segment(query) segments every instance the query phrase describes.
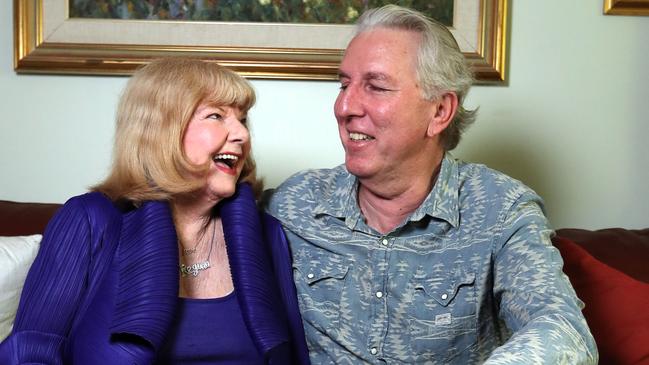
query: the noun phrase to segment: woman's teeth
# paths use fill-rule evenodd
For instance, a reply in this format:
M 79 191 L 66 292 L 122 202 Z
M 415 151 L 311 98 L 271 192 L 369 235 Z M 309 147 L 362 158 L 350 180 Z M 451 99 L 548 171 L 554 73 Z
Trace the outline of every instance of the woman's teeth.
M 230 167 L 232 167 L 235 165 L 239 158 L 238 156 L 230 154 L 221 153 L 214 156 L 213 159 L 214 162 L 221 162 L 225 164 Z

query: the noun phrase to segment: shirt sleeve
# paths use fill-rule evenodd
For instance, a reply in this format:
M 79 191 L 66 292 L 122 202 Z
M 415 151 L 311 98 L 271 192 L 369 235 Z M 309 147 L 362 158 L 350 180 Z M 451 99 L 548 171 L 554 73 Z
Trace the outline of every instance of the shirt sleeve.
M 486 364 L 507 364 L 518 363 L 541 364 L 598 364 L 598 355 L 596 345 L 581 311 L 583 304 L 577 297 L 568 279 L 562 272 L 563 261 L 558 250 L 552 246 L 550 239 L 553 233 L 542 211 L 540 198 L 531 192 L 526 192 L 516 201 L 503 219 L 503 230 L 499 241 L 501 246 L 496 250 L 494 273 L 494 295 L 497 305 L 503 337 L 509 339 L 492 353 Z
M 29 271 L 23 289 L 13 329 L 10 335 L 0 346 L 0 364 L 63 364 L 63 354 L 67 339 L 78 309 L 80 300 L 86 288 L 89 260 L 91 229 L 84 205 L 80 198 L 73 198 L 64 205 L 52 219 L 45 230 L 39 251 Z

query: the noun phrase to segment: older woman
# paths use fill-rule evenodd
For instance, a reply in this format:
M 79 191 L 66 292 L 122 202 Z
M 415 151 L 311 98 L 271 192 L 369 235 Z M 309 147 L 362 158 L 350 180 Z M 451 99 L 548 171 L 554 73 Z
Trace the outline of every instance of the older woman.
M 297 306 L 288 250 L 280 225 L 271 217 L 258 212 L 253 191 L 256 171 L 250 153 L 250 139 L 245 116 L 255 100 L 254 90 L 243 78 L 216 64 L 187 59 L 157 60 L 137 71 L 127 85 L 118 107 L 113 166 L 108 178 L 89 193 L 70 199 L 48 225 L 38 254 L 25 283 L 13 331 L 0 346 L 0 364 L 44 363 L 54 364 L 284 364 L 308 362 L 301 320 Z

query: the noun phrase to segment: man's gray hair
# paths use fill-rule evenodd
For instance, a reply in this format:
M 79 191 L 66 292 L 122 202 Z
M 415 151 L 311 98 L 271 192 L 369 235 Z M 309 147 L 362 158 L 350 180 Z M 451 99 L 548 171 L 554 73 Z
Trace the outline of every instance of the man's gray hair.
M 445 151 L 450 151 L 457 146 L 464 131 L 475 119 L 476 110 L 466 110 L 462 105 L 465 98 L 473 81 L 473 75 L 453 36 L 445 26 L 433 20 L 414 10 L 394 5 L 387 5 L 382 7 L 366 10 L 356 22 L 356 35 L 377 28 L 399 29 L 417 32 L 422 36 L 417 57 L 417 75 L 423 91 L 423 97 L 429 100 L 434 100 L 440 97 L 443 93 L 452 91 L 458 96 L 458 111 L 449 125 L 441 134 L 441 143 Z

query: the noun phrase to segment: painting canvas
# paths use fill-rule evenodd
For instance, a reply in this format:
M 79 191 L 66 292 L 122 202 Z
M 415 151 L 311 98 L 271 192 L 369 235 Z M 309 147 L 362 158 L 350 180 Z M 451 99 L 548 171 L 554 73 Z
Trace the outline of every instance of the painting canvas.
M 70 0 L 69 5 L 70 18 L 129 19 L 201 21 L 288 23 L 345 24 L 354 23 L 361 13 L 370 8 L 378 7 L 388 4 L 396 4 L 414 9 L 448 26 L 452 26 L 453 16 L 453 0 L 403 0 L 399 1 L 379 0 L 358 0 L 342 1 L 320 0 L 229 0 L 223 1 L 207 0 Z

